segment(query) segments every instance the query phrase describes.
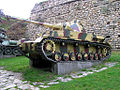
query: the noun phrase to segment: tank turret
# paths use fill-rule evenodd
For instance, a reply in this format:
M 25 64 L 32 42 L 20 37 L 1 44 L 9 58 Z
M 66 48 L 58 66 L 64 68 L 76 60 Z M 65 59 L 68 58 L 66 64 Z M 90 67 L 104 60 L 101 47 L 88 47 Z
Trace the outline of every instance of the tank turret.
M 41 22 L 35 21 L 27 20 L 16 18 L 11 17 L 9 18 L 15 19 L 19 21 L 25 22 L 28 23 L 36 24 L 44 27 L 49 28 L 54 31 L 48 31 L 41 34 L 39 34 L 40 39 L 42 35 L 43 37 L 43 34 L 47 34 L 48 35 L 49 33 L 50 36 L 53 35 L 55 36 L 58 35 L 58 32 L 61 37 L 61 34 L 63 38 L 64 37 L 71 38 L 69 37 L 74 38 L 79 38 L 84 39 L 90 41 L 95 40 L 101 42 L 99 41 L 103 42 L 105 39 L 105 38 L 101 36 L 97 36 L 93 34 L 89 34 L 85 33 L 85 30 L 80 20 L 74 20 L 70 22 L 60 23 L 56 24 L 52 24 Z M 39 38 L 35 39 L 38 40 L 39 40 Z M 81 36 L 80 34 L 81 32 Z M 62 35 L 63 34 L 65 35 Z
M 5 39 L 7 39 L 6 31 L 2 28 L 0 28 L 0 42 L 1 42 Z

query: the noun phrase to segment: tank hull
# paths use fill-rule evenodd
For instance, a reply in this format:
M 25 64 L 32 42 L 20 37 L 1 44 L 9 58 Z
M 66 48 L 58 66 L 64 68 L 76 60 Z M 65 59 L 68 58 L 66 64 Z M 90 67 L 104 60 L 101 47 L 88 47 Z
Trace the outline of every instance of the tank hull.
M 66 62 L 70 63 L 78 61 L 80 62 L 84 62 L 88 61 L 90 62 L 103 61 L 107 59 L 111 56 L 111 48 L 109 44 L 108 43 L 104 43 L 92 42 L 79 40 L 69 39 L 61 39 L 52 37 L 48 37 L 43 39 L 42 38 L 41 42 L 37 42 L 35 43 L 31 42 L 27 43 L 24 43 L 24 47 L 25 51 L 29 52 L 30 65 L 34 67 L 51 67 L 52 63 L 58 63 L 58 62 L 62 63 Z

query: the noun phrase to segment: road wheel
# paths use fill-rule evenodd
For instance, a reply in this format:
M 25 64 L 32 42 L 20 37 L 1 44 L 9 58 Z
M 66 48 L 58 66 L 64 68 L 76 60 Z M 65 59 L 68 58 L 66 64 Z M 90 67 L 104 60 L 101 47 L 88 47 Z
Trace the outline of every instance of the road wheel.
M 68 61 L 69 59 L 69 54 L 68 53 L 64 53 L 63 55 L 63 59 L 64 61 Z
M 14 48 L 13 51 L 13 55 L 17 56 L 21 55 L 20 50 L 19 48 Z
M 12 55 L 12 49 L 9 47 L 5 47 L 5 55 Z
M 96 53 L 94 54 L 95 60 L 99 60 L 99 56 L 98 53 Z
M 84 55 L 84 60 L 88 60 L 89 58 L 89 56 L 86 52 Z
M 61 53 L 57 52 L 54 54 L 54 59 L 57 61 L 61 61 L 62 59 Z
M 71 61 L 75 61 L 76 59 L 75 53 L 73 52 L 71 53 L 70 54 L 70 59 Z
M 80 53 L 77 54 L 77 59 L 78 61 L 82 60 L 82 54 Z
M 94 60 L 94 55 L 95 54 L 91 53 L 90 53 L 89 57 L 90 55 L 90 60 Z

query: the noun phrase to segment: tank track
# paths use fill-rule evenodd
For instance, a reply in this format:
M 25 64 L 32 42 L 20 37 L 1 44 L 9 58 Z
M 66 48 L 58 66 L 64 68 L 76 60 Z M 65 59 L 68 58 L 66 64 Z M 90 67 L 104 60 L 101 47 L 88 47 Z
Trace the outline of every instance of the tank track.
M 11 55 L 18 56 L 22 55 L 21 51 L 19 47 L 20 46 L 6 46 L 0 45 L 0 55 L 2 56 L 7 55 Z
M 40 55 L 42 59 L 47 60 L 54 63 L 60 62 L 61 63 L 67 62 L 70 63 L 74 62 L 87 61 L 91 62 L 98 61 L 103 61 L 109 58 L 110 58 L 111 54 L 111 48 L 108 44 L 95 42 L 81 41 L 76 40 L 72 39 L 60 39 L 48 37 L 48 38 L 43 39 L 42 42 L 41 42 L 37 44 L 36 48 L 37 52 L 39 52 Z M 78 61 L 78 60 L 73 61 L 67 60 L 69 61 L 55 61 L 54 59 L 47 57 L 47 56 L 43 50 L 42 47 L 42 43 L 44 43 L 45 40 L 51 40 L 55 42 L 56 43 L 65 42 L 67 44 L 71 44 L 78 43 L 80 45 L 92 45 L 96 47 L 96 46 L 103 47 L 109 49 L 109 54 L 105 57 L 100 60 L 82 60 Z

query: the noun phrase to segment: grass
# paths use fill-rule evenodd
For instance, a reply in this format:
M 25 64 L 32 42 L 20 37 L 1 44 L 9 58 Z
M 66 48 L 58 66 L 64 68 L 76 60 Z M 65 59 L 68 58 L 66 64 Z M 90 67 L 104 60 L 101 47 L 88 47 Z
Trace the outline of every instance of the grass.
M 108 67 L 107 66 L 103 64 L 99 64 L 101 65 L 95 66 L 92 67 L 97 69 L 95 70 L 98 70 L 104 67 Z
M 18 57 L 4 59 L 0 59 L 0 66 L 4 66 L 5 68 L 3 69 L 10 70 L 16 72 L 22 72 L 23 74 L 24 81 L 25 80 L 34 82 L 39 81 L 40 82 L 44 81 L 48 81 L 54 79 L 58 76 L 60 75 L 54 75 L 56 74 L 52 73 L 45 69 L 43 70 L 44 69 L 40 70 L 42 69 L 38 70 L 40 69 L 31 68 L 29 65 L 29 61 L 26 57 L 22 56 Z
M 107 62 L 111 61 L 109 62 L 116 62 L 114 61 L 120 62 L 120 51 L 113 51 L 111 56 L 107 61 Z
M 96 73 L 89 75 L 85 77 L 80 78 L 72 80 L 72 81 L 65 83 L 61 83 L 57 85 L 54 85 L 47 89 L 50 90 L 119 90 L 120 86 L 120 75 L 119 77 L 120 73 L 120 65 L 117 65 L 117 66 L 110 68 L 101 72 Z
M 113 67 L 103 71 L 88 75 L 88 76 L 76 79 L 73 80 L 66 83 L 60 82 L 60 84 L 54 85 L 46 89 L 51 90 L 69 90 L 67 89 L 74 90 L 102 90 L 100 89 L 105 90 L 119 90 L 120 86 L 120 56 L 120 52 L 112 52 L 111 58 L 106 61 L 107 62 L 119 62 L 119 64 Z M 48 71 L 35 69 L 34 68 L 30 68 L 29 65 L 29 60 L 26 58 L 22 56 L 20 57 L 19 57 L 3 59 L 0 60 L 0 66 L 4 66 L 6 70 L 11 70 L 17 72 L 22 72 L 23 74 L 24 79 L 30 81 L 39 81 L 39 82 L 52 80 L 53 79 L 57 77 L 58 76 L 60 75 L 55 75 L 55 74 Z M 102 67 L 105 65 L 101 66 Z

